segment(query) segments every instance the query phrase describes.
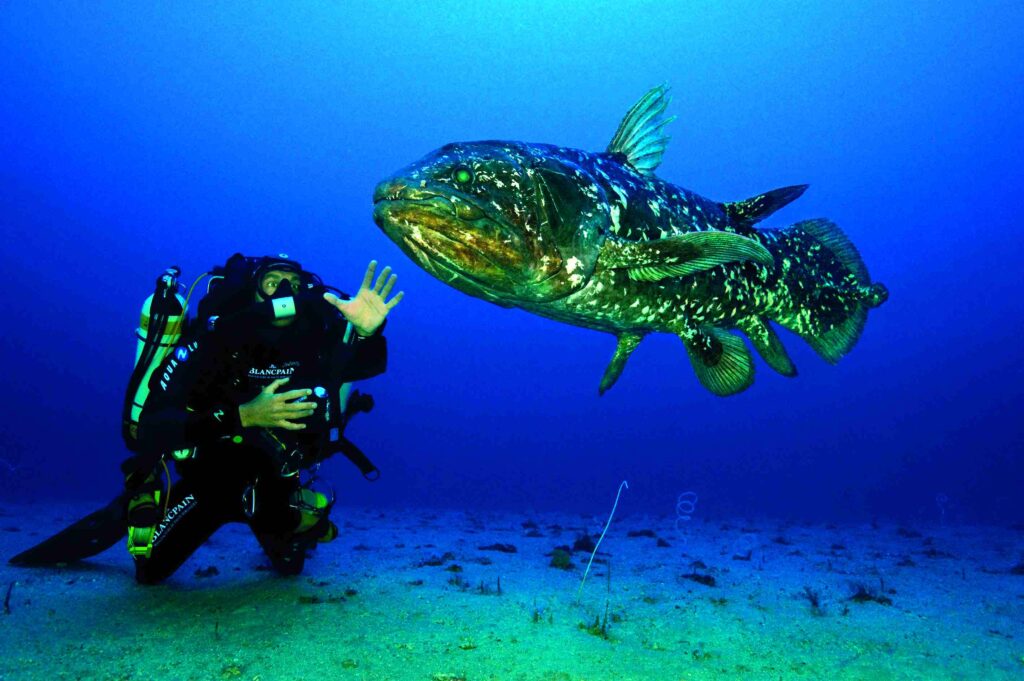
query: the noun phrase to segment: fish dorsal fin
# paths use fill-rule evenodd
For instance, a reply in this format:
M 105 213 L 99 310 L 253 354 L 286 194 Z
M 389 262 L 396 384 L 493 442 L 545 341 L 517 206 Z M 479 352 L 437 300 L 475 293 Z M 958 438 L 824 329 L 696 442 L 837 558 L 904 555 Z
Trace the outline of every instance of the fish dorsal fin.
M 668 87 L 661 85 L 650 90 L 631 108 L 622 121 L 613 139 L 607 149 L 607 153 L 616 153 L 624 155 L 629 164 L 644 175 L 653 175 L 655 170 L 660 163 L 669 139 L 664 133 L 665 126 L 675 119 L 674 115 L 665 119 L 664 114 L 669 102 Z
M 751 225 L 764 219 L 801 196 L 809 186 L 805 184 L 785 187 L 773 190 L 741 201 L 721 204 L 724 210 L 732 220 L 747 225 Z
M 728 263 L 751 261 L 770 267 L 774 264 L 773 256 L 763 245 L 756 240 L 733 233 L 721 231 L 704 231 L 683 234 L 662 239 L 646 241 L 629 241 L 618 239 L 606 239 L 599 260 L 601 266 L 612 269 L 625 269 L 630 279 L 637 281 L 658 281 L 670 278 L 686 276 Z

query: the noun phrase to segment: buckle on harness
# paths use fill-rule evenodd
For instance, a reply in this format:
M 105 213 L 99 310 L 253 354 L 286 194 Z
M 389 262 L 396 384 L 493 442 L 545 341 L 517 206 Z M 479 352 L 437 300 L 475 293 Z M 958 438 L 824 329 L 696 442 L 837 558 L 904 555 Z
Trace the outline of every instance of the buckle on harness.
M 147 558 L 151 556 L 157 528 L 162 518 L 162 514 L 160 506 L 163 493 L 159 487 L 155 478 L 151 476 L 145 482 L 143 487 L 128 503 L 127 515 L 129 524 L 128 529 L 127 547 L 129 554 L 133 557 L 143 557 Z
M 141 557 L 149 558 L 151 555 L 156 532 L 156 526 L 148 527 L 128 527 L 128 534 L 127 546 L 129 554 L 134 558 Z

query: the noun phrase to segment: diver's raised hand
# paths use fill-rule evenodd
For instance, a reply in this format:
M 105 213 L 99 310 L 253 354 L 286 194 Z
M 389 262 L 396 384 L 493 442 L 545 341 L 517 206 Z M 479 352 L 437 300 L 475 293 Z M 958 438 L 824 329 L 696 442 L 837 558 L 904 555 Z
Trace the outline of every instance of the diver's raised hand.
M 354 298 L 346 301 L 331 293 L 324 294 L 325 300 L 334 305 L 353 326 L 360 336 L 371 336 L 383 323 L 389 313 L 403 298 L 405 292 L 398 292 L 388 302 L 387 298 L 394 286 L 397 276 L 391 273 L 391 268 L 387 265 L 374 283 L 377 261 L 370 261 L 358 293 Z
M 288 382 L 289 378 L 280 378 L 267 385 L 252 401 L 239 406 L 240 421 L 243 427 L 257 426 L 271 428 L 283 428 L 289 430 L 298 430 L 306 428 L 305 424 L 295 423 L 291 419 L 299 419 L 310 416 L 316 408 L 316 403 L 309 401 L 295 402 L 295 400 L 309 396 L 312 391 L 307 389 L 298 389 L 276 394 L 278 388 Z

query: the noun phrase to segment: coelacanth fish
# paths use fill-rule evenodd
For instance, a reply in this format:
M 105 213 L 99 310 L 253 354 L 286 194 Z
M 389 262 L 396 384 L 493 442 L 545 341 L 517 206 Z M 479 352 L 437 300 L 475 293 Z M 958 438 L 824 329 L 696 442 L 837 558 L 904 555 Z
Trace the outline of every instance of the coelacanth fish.
M 446 144 L 376 186 L 374 220 L 423 269 L 461 291 L 506 307 L 518 307 L 558 321 L 616 334 L 619 343 L 598 388 L 602 394 L 617 381 L 629 356 L 648 332 L 675 333 L 684 344 L 699 381 L 711 392 L 725 397 L 750 387 L 755 369 L 745 342 L 730 330 L 740 330 L 771 368 L 788 377 L 797 372 L 772 326 L 773 321 L 801 336 L 825 359 L 834 364 L 854 346 L 864 326 L 868 311 L 888 299 L 885 286 L 872 282 L 857 250 L 839 228 L 826 219 L 805 220 L 784 229 L 756 229 L 753 225 L 800 196 L 807 185 L 782 188 L 736 203 L 718 203 L 654 176 L 666 147 L 667 88 L 657 87 L 631 108 L 604 154 L 516 141 L 488 141 Z

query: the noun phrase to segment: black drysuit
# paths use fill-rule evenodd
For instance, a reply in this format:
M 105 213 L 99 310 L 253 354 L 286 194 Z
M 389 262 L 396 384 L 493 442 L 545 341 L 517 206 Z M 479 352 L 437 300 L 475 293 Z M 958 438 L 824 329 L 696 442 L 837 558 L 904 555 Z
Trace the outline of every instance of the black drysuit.
M 238 408 L 279 377 L 291 379 L 276 391 L 325 386 L 335 404 L 340 384 L 379 375 L 386 369 L 386 342 L 380 331 L 374 336 L 343 342 L 345 320 L 332 310 L 318 315 L 300 314 L 289 327 L 273 327 L 269 323 L 244 316 L 173 352 L 152 375 L 149 396 L 141 415 L 139 429 L 139 454 L 121 466 L 131 482 L 145 474 L 157 455 L 195 448 L 191 456 L 175 462 L 180 479 L 172 486 L 163 519 L 157 527 L 150 557 L 136 557 L 136 579 L 143 583 L 158 583 L 173 573 L 214 531 L 227 522 L 247 522 L 276 570 L 285 574 L 298 574 L 302 569 L 306 552 L 324 534 L 328 523 L 326 517 L 305 532 L 296 532 L 300 518 L 293 501 L 300 488 L 299 476 L 282 477 L 280 465 L 261 443 L 262 429 L 241 427 Z M 272 430 L 281 440 L 296 444 L 310 455 L 307 464 L 317 459 L 321 429 L 312 424 L 302 431 Z

